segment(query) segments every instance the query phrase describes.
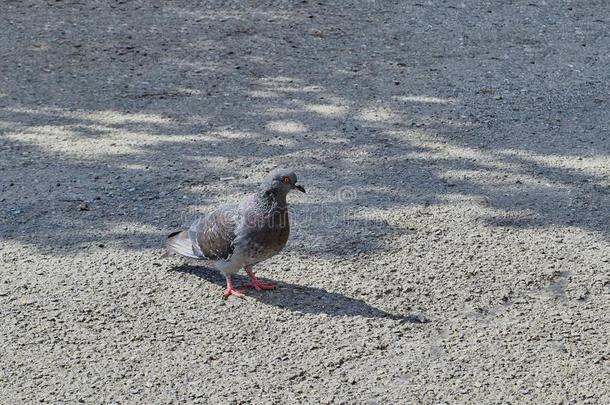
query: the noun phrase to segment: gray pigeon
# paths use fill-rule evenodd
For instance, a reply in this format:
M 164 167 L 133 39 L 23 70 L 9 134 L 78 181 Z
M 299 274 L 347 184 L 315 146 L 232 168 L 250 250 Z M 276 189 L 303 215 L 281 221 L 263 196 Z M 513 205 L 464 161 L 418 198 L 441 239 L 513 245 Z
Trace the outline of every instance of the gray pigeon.
M 232 282 L 232 275 L 237 273 L 243 266 L 251 281 L 246 286 L 261 290 L 274 289 L 275 285 L 259 281 L 252 270 L 253 265 L 269 258 L 280 252 L 287 242 L 289 235 L 288 205 L 286 199 L 287 193 L 294 189 L 305 192 L 304 188 L 298 184 L 295 173 L 287 169 L 276 169 L 266 176 L 258 191 L 245 197 L 240 203 L 230 203 L 221 205 L 215 210 L 195 220 L 188 230 L 178 231 L 169 235 L 166 244 L 168 251 L 192 258 L 209 261 L 213 267 L 224 273 L 226 279 L 227 287 L 223 295 L 226 300 L 231 294 L 244 299 L 242 291 L 235 289 Z

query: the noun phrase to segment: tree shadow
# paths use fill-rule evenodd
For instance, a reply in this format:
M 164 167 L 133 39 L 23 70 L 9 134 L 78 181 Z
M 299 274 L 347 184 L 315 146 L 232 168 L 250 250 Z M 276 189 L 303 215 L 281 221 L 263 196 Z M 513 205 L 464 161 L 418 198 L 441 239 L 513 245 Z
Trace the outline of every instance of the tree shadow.
M 341 294 L 327 291 L 321 288 L 309 287 L 273 280 L 272 282 L 278 286 L 273 291 L 257 292 L 249 289 L 247 295 L 263 303 L 294 312 L 310 314 L 325 314 L 335 317 L 360 317 L 396 320 L 402 323 L 420 324 L 430 322 L 422 316 L 409 314 L 405 315 L 392 314 L 370 305 L 362 300 L 351 298 Z M 175 272 L 193 275 L 224 288 L 225 284 L 225 279 L 218 271 L 202 266 L 183 264 L 170 269 Z M 238 287 L 246 283 L 247 279 L 243 276 L 237 274 L 234 278 Z
M 330 210 L 343 213 L 365 208 L 389 217 L 395 213 L 415 215 L 413 207 L 440 206 L 456 200 L 474 200 L 485 208 L 479 218 L 484 225 L 518 228 L 572 226 L 610 236 L 606 217 L 598 214 L 610 201 L 605 173 L 610 143 L 604 132 L 610 121 L 607 98 L 609 81 L 585 81 L 566 65 L 565 55 L 573 55 L 575 64 L 596 59 L 607 45 L 594 27 L 557 14 L 558 26 L 580 27 L 594 46 L 583 47 L 566 39 L 556 42 L 557 51 L 549 49 L 543 36 L 552 36 L 552 28 L 540 34 L 536 24 L 507 23 L 500 42 L 483 40 L 496 21 L 484 12 L 480 27 L 459 25 L 468 9 L 453 8 L 441 31 L 427 23 L 438 18 L 435 8 L 401 4 L 390 14 L 382 3 L 371 2 L 336 15 L 333 5 L 309 3 L 281 9 L 262 4 L 235 8 L 221 4 L 164 6 L 161 33 L 148 30 L 156 25 L 154 13 L 135 20 L 129 14 L 139 12 L 135 3 L 122 5 L 125 13 L 103 14 L 77 2 L 78 13 L 48 13 L 45 7 L 21 13 L 19 7 L 6 11 L 7 49 L 28 49 L 28 53 L 9 51 L 1 67 L 7 72 L 0 80 L 0 192 L 0 236 L 63 254 L 91 243 L 122 243 L 133 250 L 152 246 L 167 229 L 179 227 L 194 210 L 206 211 L 257 187 L 255 178 L 274 165 L 294 165 L 311 192 L 302 206 L 312 214 L 301 226 L 305 241 L 297 247 L 305 253 L 313 237 L 329 241 L 322 254 L 348 256 L 356 249 L 376 253 L 388 248 L 386 240 L 409 231 L 404 227 L 392 228 L 363 216 L 333 227 L 324 219 Z M 582 65 L 583 76 L 602 77 L 608 72 L 603 63 Z M 357 192 L 352 200 L 328 202 L 344 185 Z M 559 65 L 566 80 L 532 89 L 541 77 L 555 77 Z M 67 41 L 57 20 L 79 20 Z M 90 211 L 79 211 L 77 199 L 89 201 Z M 371 25 L 380 27 L 379 35 L 366 35 Z M 109 36 L 105 27 L 112 25 L 117 33 Z M 40 34 L 40 44 L 29 41 Z M 405 15 L 414 19 L 404 25 Z

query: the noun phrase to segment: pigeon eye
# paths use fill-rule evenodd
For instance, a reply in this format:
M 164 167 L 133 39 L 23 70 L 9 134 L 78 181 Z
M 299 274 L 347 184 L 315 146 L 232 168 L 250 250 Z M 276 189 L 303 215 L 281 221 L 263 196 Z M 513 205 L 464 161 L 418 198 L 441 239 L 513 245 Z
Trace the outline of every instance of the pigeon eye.
M 285 184 L 289 184 L 291 181 L 289 177 L 288 176 L 284 176 L 283 178 L 282 176 L 282 182 Z

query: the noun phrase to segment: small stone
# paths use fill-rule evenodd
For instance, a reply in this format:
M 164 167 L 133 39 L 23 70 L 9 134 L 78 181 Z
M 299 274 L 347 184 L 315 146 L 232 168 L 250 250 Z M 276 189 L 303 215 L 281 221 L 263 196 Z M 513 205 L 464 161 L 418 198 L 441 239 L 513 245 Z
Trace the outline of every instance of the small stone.
M 315 37 L 322 38 L 324 37 L 324 33 L 320 30 L 316 29 L 314 29 L 310 32 L 311 34 L 311 35 Z

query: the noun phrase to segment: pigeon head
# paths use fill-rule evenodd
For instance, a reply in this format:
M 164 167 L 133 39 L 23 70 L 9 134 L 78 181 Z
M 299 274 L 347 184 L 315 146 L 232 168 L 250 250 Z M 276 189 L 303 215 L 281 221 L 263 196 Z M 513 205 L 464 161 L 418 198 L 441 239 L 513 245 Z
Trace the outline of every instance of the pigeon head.
M 265 191 L 274 191 L 280 194 L 285 194 L 294 189 L 298 190 L 304 193 L 305 189 L 300 185 L 297 184 L 297 178 L 294 172 L 289 169 L 275 169 L 266 176 L 261 184 L 261 188 Z

